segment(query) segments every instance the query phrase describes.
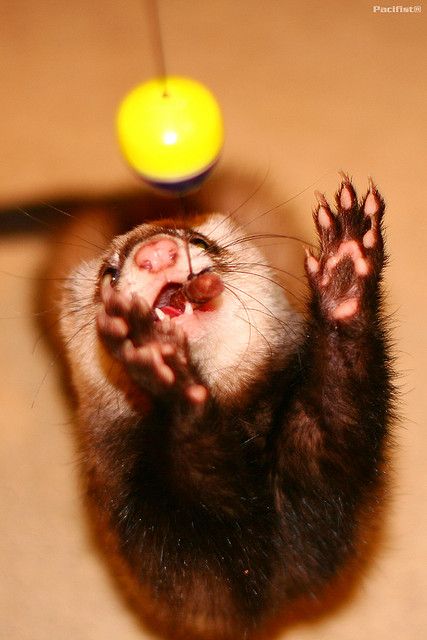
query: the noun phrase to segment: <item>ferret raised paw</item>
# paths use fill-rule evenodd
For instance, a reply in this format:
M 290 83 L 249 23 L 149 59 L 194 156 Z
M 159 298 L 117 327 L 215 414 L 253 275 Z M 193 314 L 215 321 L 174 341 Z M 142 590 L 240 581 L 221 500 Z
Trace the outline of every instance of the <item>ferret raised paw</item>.
M 214 214 L 200 216 L 192 222 L 164 220 L 142 224 L 128 233 L 114 238 L 105 254 L 79 266 L 70 276 L 63 296 L 61 329 L 78 405 L 79 430 L 90 501 L 108 535 L 109 544 L 150 618 L 157 618 L 166 638 L 245 638 L 299 595 L 317 592 L 340 571 L 354 554 L 361 525 L 380 495 L 384 453 L 390 413 L 391 386 L 386 341 L 380 311 L 380 281 L 384 258 L 381 224 L 384 203 L 373 183 L 360 203 L 349 179 L 344 175 L 334 212 L 321 193 L 314 216 L 319 238 L 318 253 L 307 251 L 306 270 L 310 290 L 305 319 L 292 310 L 255 244 L 225 216 Z

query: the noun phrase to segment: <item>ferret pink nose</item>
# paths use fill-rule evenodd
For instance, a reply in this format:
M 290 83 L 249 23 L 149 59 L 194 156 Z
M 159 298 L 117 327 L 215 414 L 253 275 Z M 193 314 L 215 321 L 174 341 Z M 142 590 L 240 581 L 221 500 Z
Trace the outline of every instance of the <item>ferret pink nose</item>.
M 162 238 L 142 245 L 136 252 L 134 258 L 136 264 L 139 268 L 156 273 L 173 266 L 176 262 L 178 254 L 178 246 L 173 239 L 166 238 Z

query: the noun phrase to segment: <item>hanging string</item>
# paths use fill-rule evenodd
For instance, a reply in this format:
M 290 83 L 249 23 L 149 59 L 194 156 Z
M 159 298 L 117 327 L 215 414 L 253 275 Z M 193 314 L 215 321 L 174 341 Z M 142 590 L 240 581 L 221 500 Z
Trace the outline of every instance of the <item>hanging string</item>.
M 169 97 L 167 82 L 166 63 L 162 35 L 161 28 L 159 6 L 158 0 L 145 0 L 145 4 L 147 8 L 147 15 L 150 26 L 150 33 L 154 58 L 156 62 L 158 76 L 163 79 L 164 85 L 163 97 Z

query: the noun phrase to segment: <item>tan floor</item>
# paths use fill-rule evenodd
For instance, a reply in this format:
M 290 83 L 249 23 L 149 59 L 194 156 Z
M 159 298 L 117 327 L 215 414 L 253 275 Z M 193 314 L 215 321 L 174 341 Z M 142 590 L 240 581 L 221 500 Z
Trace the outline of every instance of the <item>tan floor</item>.
M 298 227 L 302 236 L 310 238 L 313 187 L 332 195 L 340 168 L 350 171 L 360 189 L 365 188 L 367 175 L 373 175 L 387 199 L 388 244 L 391 255 L 386 281 L 402 390 L 403 424 L 396 429 L 395 487 L 385 543 L 362 588 L 346 606 L 316 624 L 302 624 L 287 631 L 288 640 L 421 640 L 427 636 L 427 523 L 426 506 L 427 448 L 425 387 L 426 365 L 424 263 L 426 240 L 426 48 L 426 13 L 374 14 L 371 3 L 363 1 L 298 2 L 241 0 L 165 0 L 160 4 L 169 71 L 194 76 L 213 88 L 223 106 L 228 136 L 221 166 L 235 175 L 241 168 L 257 185 L 268 169 L 273 191 L 263 190 L 271 206 L 317 184 L 262 221 L 265 229 Z M 15 235 L 0 238 L 0 381 L 1 415 L 0 468 L 0 637 L 9 640 L 85 640 L 146 638 L 122 604 L 90 544 L 81 511 L 70 420 L 50 358 L 38 338 L 32 315 L 33 277 L 47 252 L 44 238 Z M 147 42 L 148 31 L 138 1 L 5 2 L 1 6 L 0 204 L 12 207 L 29 199 L 53 201 L 55 196 L 85 191 L 108 193 L 114 188 L 135 185 L 117 153 L 112 125 L 114 107 L 128 88 L 156 71 Z M 251 218 L 258 210 L 252 201 L 243 210 Z M 228 199 L 237 203 L 246 187 Z

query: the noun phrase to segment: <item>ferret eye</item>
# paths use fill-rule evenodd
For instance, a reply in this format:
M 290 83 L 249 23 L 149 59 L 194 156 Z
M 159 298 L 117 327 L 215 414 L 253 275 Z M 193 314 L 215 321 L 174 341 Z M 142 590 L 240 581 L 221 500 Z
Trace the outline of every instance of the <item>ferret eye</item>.
M 102 279 L 104 279 L 108 278 L 109 281 L 111 285 L 114 285 L 118 279 L 119 275 L 119 270 L 118 268 L 111 265 L 107 265 L 103 271 L 102 275 Z
M 191 236 L 189 240 L 190 244 L 199 248 L 203 250 L 208 250 L 210 246 L 209 244 L 203 237 L 199 236 Z

